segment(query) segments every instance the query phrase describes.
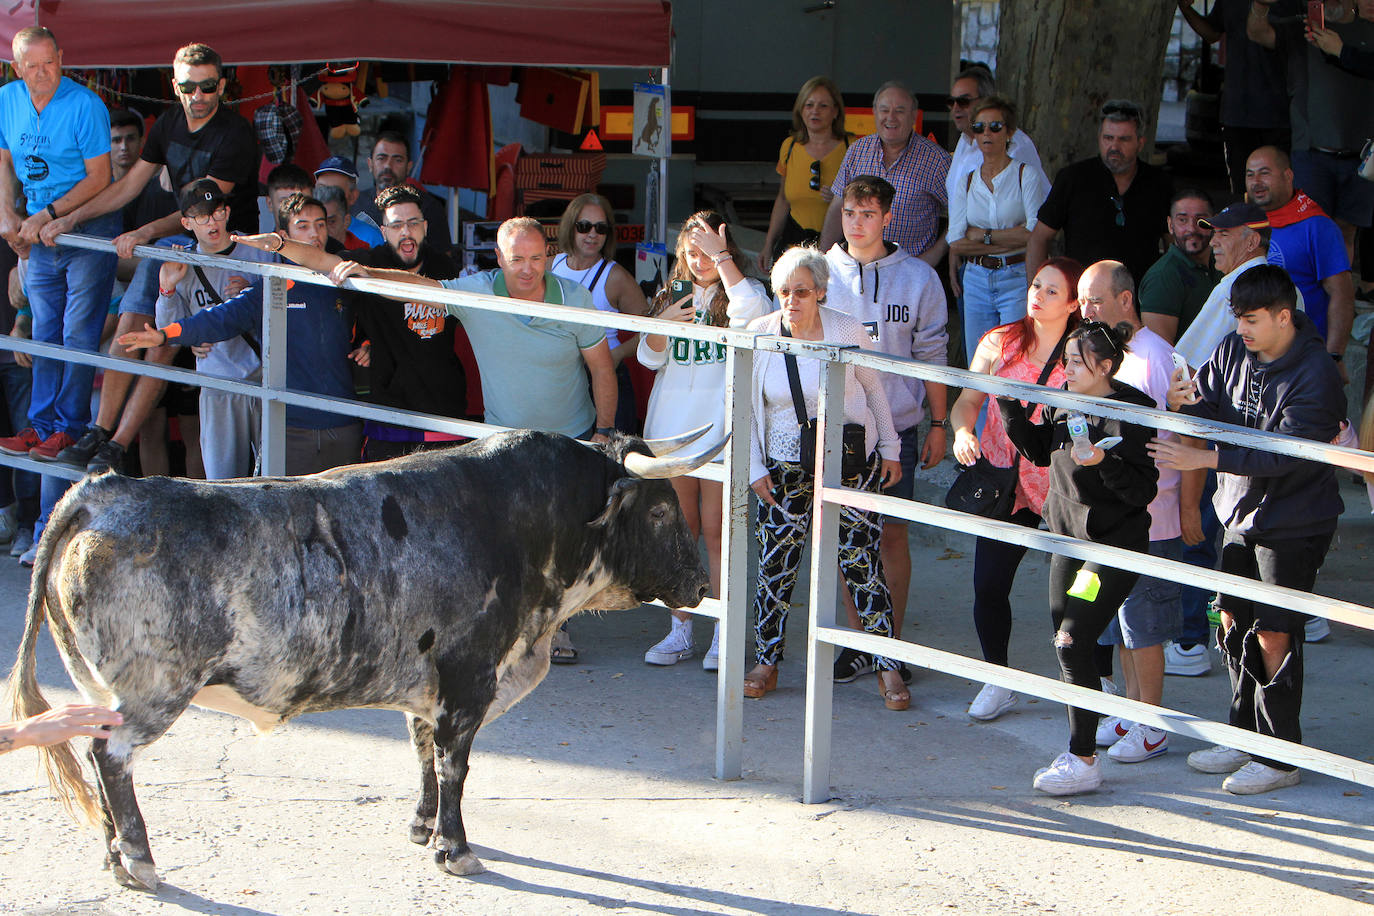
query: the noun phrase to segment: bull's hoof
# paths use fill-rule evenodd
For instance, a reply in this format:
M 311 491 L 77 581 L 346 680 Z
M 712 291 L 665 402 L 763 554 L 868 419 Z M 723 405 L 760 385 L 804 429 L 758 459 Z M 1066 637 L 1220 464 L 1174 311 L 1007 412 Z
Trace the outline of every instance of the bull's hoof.
M 116 881 L 123 886 L 138 890 L 156 892 L 160 884 L 155 865 L 151 857 L 147 855 L 138 855 L 131 845 L 121 840 L 115 840 L 112 844 L 107 860 Z
M 427 846 L 433 834 L 435 823 L 434 818 L 426 819 L 415 817 L 409 827 L 409 835 L 410 841 L 418 845 Z
M 435 862 L 442 872 L 459 876 L 471 876 L 485 872 L 485 867 L 477 857 L 470 850 L 456 855 L 448 851 L 440 850 L 435 853 Z

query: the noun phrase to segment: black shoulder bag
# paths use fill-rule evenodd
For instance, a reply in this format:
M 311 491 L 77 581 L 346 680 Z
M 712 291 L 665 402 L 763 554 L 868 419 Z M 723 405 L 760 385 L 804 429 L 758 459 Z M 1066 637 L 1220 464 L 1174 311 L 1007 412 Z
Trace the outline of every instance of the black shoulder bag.
M 1008 519 L 1012 514 L 1019 471 L 1020 455 L 1017 450 L 1012 467 L 1005 468 L 994 465 L 981 455 L 973 465 L 967 466 L 960 465 L 958 475 L 946 494 L 945 503 L 947 508 L 996 519 Z M 1061 356 L 1068 332 L 1065 333 L 1046 362 L 1037 380 L 1037 384 L 1043 386 Z M 988 410 L 997 409 L 989 400 Z
M 784 357 L 795 411 L 800 429 L 800 464 L 810 473 L 814 474 L 818 428 L 817 420 L 806 416 L 804 395 L 801 387 L 796 357 L 786 353 Z M 842 432 L 843 455 L 841 466 L 841 476 L 845 479 L 862 477 L 868 463 L 865 427 L 861 424 L 845 423 Z M 792 337 L 784 324 L 780 324 L 781 336 Z

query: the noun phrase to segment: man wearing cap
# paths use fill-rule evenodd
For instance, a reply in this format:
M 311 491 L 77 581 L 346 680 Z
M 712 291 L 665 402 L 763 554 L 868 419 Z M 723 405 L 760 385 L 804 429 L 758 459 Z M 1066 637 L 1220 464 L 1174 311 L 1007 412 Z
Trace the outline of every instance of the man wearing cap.
M 452 246 L 448 223 L 448 210 L 444 202 L 424 189 L 420 183 L 409 178 L 412 165 L 409 140 L 399 132 L 388 130 L 379 132 L 367 162 L 374 184 L 372 197 L 361 195 L 351 210 L 355 223 L 369 223 L 380 231 L 382 216 L 375 203 L 375 195 L 398 184 L 409 183 L 421 193 L 423 214 L 428 226 L 428 240 L 433 247 L 442 252 L 448 252 Z
M 344 215 L 349 217 L 359 198 L 357 183 L 358 173 L 352 161 L 338 156 L 331 156 L 323 161 L 314 173 L 316 187 L 324 185 L 338 187 L 343 193 L 345 202 Z M 352 235 L 369 248 L 384 244 L 385 240 L 378 227 L 364 220 L 343 221 L 343 231 Z
M 1146 143 L 1143 110 L 1134 102 L 1112 99 L 1101 108 L 1098 136 L 1099 155 L 1068 165 L 1060 171 L 1038 215 L 1038 221 L 1027 244 L 1026 261 L 1027 277 L 1032 280 L 1048 256 L 1050 242 L 1063 230 L 1065 254 L 1086 265 L 1107 259 L 1123 262 L 1138 283 L 1160 255 L 1161 228 L 1168 218 L 1173 183 L 1163 171 L 1138 159 Z

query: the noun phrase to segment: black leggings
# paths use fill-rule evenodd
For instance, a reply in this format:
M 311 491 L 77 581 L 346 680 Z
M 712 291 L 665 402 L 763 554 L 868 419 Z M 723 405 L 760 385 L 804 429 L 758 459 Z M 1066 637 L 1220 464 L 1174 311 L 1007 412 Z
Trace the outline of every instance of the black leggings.
M 1052 558 L 1049 579 L 1049 601 L 1054 627 L 1054 644 L 1063 679 L 1068 683 L 1096 690 L 1100 689 L 1100 676 L 1096 658 L 1097 642 L 1138 580 L 1139 574 L 1055 554 Z M 1067 711 L 1070 725 L 1070 753 L 1091 758 L 1096 748 L 1095 736 L 1099 715 L 1096 711 L 1069 707 Z

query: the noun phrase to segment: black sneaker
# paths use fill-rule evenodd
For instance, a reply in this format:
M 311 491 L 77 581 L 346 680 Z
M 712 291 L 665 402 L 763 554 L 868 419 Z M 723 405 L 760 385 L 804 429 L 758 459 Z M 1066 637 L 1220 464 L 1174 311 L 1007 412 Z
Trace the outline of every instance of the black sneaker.
M 92 425 L 74 444 L 63 449 L 57 453 L 56 461 L 62 463 L 81 468 L 86 467 L 102 445 L 109 440 L 111 433 L 96 425 Z
M 834 664 L 833 679 L 835 683 L 849 683 L 863 675 L 875 671 L 871 656 L 848 648 L 843 648 Z
M 123 475 L 126 450 L 124 446 L 111 439 L 101 444 L 86 466 L 86 470 L 94 475 L 110 469 Z

